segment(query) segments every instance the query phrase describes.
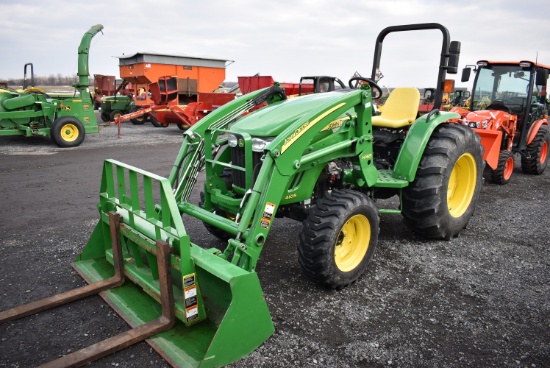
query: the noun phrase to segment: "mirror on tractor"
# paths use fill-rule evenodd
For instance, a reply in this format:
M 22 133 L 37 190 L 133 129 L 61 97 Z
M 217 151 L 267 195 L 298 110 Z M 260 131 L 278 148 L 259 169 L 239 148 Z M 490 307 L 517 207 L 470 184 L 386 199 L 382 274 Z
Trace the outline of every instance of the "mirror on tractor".
M 461 43 L 458 41 L 453 41 L 450 43 L 449 50 L 449 59 L 448 63 L 447 72 L 451 74 L 457 74 L 458 70 L 458 67 L 460 52 Z
M 466 66 L 462 71 L 461 82 L 468 82 L 471 74 L 472 68 L 468 66 Z
M 536 71 L 536 82 L 535 80 L 536 85 L 541 86 L 546 86 L 549 73 L 548 69 L 542 68 L 537 68 Z

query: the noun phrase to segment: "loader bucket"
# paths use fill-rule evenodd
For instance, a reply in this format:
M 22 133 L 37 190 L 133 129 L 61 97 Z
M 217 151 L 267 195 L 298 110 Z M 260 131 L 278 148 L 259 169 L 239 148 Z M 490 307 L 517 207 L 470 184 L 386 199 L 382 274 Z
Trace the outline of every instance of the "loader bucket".
M 499 155 L 501 147 L 502 137 L 502 132 L 496 130 L 476 129 L 472 129 L 481 137 L 481 144 L 484 148 L 483 159 L 491 169 L 495 170 L 498 165 Z
M 213 251 L 204 249 L 190 242 L 168 180 L 155 175 L 112 160 L 107 160 L 104 165 L 99 205 L 100 219 L 84 249 L 72 265 L 89 284 L 110 278 L 114 273 L 109 212 L 116 212 L 121 218 L 118 234 L 122 248 L 123 270 L 126 282 L 121 286 L 99 293 L 113 309 L 133 327 L 158 318 L 161 312 L 158 268 L 155 258 L 157 253 L 156 242 L 162 240 L 169 244 L 172 250 L 170 257 L 172 287 L 176 322 L 173 328 L 152 337 L 147 341 L 165 359 L 173 366 L 184 367 L 214 367 L 228 364 L 248 355 L 273 334 L 274 328 L 256 272 L 248 272 L 222 258 Z

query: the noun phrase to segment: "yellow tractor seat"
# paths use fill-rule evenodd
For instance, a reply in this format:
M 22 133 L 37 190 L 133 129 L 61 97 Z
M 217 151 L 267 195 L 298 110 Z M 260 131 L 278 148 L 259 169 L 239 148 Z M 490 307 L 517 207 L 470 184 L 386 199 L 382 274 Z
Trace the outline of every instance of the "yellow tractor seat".
M 418 88 L 401 87 L 403 88 L 397 88 L 392 91 L 384 104 L 384 105 L 381 115 L 372 117 L 372 122 L 373 126 L 391 128 L 402 128 L 407 126 L 414 122 L 417 116 L 420 102 L 420 94 Z

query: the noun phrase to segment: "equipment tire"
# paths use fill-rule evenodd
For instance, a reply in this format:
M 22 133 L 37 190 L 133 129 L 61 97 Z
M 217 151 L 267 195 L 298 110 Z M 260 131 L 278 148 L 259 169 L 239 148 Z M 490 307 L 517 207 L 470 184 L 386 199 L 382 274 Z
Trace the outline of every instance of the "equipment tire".
M 482 183 L 483 154 L 479 136 L 473 130 L 461 125 L 449 123 L 443 123 L 435 129 L 425 149 L 416 173 L 414 181 L 407 187 L 403 189 L 402 210 L 405 224 L 414 232 L 428 238 L 449 240 L 467 226 L 468 221 L 473 214 Z
M 548 160 L 550 145 L 550 132 L 548 128 L 544 127 L 540 127 L 534 139 L 527 147 L 527 151 L 531 157 L 529 159 L 522 155 L 521 164 L 522 171 L 526 174 L 539 175 L 543 173 L 548 164 Z
M 336 190 L 319 200 L 303 223 L 303 229 L 299 236 L 298 255 L 299 262 L 306 275 L 317 282 L 332 289 L 340 289 L 352 283 L 364 273 L 369 262 L 374 254 L 378 239 L 379 227 L 379 220 L 378 211 L 370 198 L 360 192 L 346 189 L 342 190 Z
M 65 148 L 79 146 L 83 141 L 85 137 L 85 130 L 83 124 L 76 118 L 69 116 L 64 116 L 55 120 L 50 130 L 50 135 L 53 141 L 59 146 Z
M 497 167 L 495 170 L 491 170 L 491 179 L 493 183 L 503 185 L 508 183 L 512 175 L 514 168 L 514 156 L 512 152 L 506 150 L 502 150 L 499 154 L 499 158 Z
M 147 118 L 151 123 L 153 126 L 158 127 L 162 127 L 163 125 L 159 122 L 156 119 L 153 115 L 149 114 L 148 113 Z
M 110 121 L 115 121 L 115 119 L 123 115 L 121 111 L 119 110 L 113 110 L 110 114 Z
M 188 129 L 188 127 L 186 125 L 182 124 L 177 124 L 177 126 L 180 130 L 184 131 Z
M 130 120 L 132 124 L 137 125 L 143 125 L 146 121 L 145 115 L 144 117 L 142 114 L 142 116 L 131 119 Z M 140 110 L 141 108 L 138 106 L 133 106 L 129 111 L 129 113 L 132 113 Z
M 110 118 L 110 114 L 105 112 L 101 113 L 101 118 L 103 122 L 107 122 L 111 120 L 108 119 Z

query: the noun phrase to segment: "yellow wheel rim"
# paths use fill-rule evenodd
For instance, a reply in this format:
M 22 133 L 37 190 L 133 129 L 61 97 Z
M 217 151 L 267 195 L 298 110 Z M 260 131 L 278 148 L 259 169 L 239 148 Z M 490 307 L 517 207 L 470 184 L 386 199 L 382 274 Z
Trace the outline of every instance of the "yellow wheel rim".
M 475 191 L 477 179 L 477 170 L 475 160 L 471 153 L 464 153 L 457 161 L 451 173 L 448 185 L 447 196 L 447 203 L 449 212 L 453 217 L 457 218 L 463 215 L 469 206 Z
M 364 215 L 355 215 L 346 222 L 342 228 L 338 236 L 335 247 L 334 256 L 336 265 L 341 272 L 348 272 L 353 270 L 361 263 L 365 256 L 369 246 L 371 235 L 371 228 L 369 220 Z
M 70 142 L 74 141 L 78 138 L 79 134 L 78 128 L 73 124 L 66 124 L 62 127 L 61 132 L 61 136 L 64 141 Z

